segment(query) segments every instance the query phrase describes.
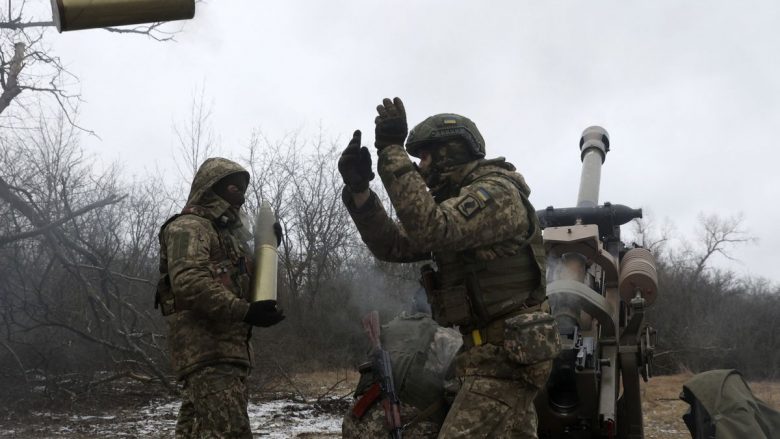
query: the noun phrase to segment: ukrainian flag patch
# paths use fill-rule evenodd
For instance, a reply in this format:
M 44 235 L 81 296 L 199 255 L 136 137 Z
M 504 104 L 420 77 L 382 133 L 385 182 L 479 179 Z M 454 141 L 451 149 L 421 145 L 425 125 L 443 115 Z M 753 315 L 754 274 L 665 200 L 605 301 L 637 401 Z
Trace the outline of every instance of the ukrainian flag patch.
M 485 189 L 483 188 L 478 188 L 476 192 L 476 196 L 481 200 L 483 204 L 488 201 L 491 197 L 490 193 Z

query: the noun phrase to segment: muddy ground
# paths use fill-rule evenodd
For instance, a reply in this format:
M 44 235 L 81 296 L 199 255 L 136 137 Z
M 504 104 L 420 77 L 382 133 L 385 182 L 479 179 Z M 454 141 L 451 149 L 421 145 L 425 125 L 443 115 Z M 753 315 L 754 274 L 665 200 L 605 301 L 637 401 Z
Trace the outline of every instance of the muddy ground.
M 175 398 L 162 395 L 161 389 L 130 378 L 121 378 L 85 388 L 59 383 L 59 387 L 36 385 L 32 383 L 6 383 L 0 398 L 0 438 L 172 438 L 178 404 Z M 339 438 L 341 418 L 349 403 L 356 375 L 344 372 L 328 372 L 297 375 L 272 384 L 264 383 L 251 397 L 249 411 L 255 437 L 272 438 Z M 648 439 L 690 438 L 680 417 L 688 406 L 678 399 L 682 384 L 691 374 L 655 377 L 642 390 L 645 415 L 645 434 Z M 750 384 L 756 396 L 780 409 L 780 383 L 755 382 Z

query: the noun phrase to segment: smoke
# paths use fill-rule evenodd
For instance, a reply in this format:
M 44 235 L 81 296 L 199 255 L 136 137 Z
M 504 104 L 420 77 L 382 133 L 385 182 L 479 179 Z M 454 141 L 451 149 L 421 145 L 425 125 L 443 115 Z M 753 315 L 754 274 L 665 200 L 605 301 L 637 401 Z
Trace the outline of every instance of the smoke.
M 586 275 L 586 262 L 585 257 L 577 253 L 567 253 L 560 256 L 548 254 L 547 259 L 547 283 L 549 284 L 558 280 L 572 280 L 580 282 L 584 282 Z M 556 316 L 566 313 L 571 314 L 571 309 L 577 309 L 578 305 L 577 300 L 564 294 L 548 295 L 548 300 L 550 305 L 552 314 Z
M 423 297 L 422 302 L 427 306 L 427 300 L 425 299 L 417 278 L 419 272 L 417 264 L 390 264 L 375 260 L 370 256 L 366 255 L 353 268 L 352 276 L 349 283 L 349 289 L 352 293 L 349 298 L 350 304 L 362 315 L 373 310 L 378 310 L 383 317 L 389 318 L 403 312 L 415 312 L 420 306 L 420 293 Z

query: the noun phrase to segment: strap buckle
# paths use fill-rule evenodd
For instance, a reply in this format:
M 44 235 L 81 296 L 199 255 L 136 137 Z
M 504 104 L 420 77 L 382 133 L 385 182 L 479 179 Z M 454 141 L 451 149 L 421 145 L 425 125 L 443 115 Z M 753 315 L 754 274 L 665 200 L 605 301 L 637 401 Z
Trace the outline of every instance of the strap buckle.
M 473 346 L 480 346 L 484 343 L 481 330 L 479 329 L 474 329 L 471 333 L 472 340 L 473 344 Z

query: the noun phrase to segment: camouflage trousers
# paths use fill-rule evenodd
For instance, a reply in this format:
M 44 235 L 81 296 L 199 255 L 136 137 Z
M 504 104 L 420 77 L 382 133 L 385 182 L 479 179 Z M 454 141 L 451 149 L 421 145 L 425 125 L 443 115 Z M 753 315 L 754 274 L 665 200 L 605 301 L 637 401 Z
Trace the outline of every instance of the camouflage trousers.
M 390 436 L 385 425 L 385 414 L 380 401 L 376 401 L 366 412 L 362 418 L 358 419 L 352 414 L 352 406 L 345 414 L 342 425 L 342 438 L 347 439 L 386 438 Z M 404 430 L 402 435 L 404 439 L 432 439 L 436 438 L 441 424 L 427 420 L 421 420 Z M 408 423 L 420 412 L 412 406 L 402 404 L 401 409 L 401 419 L 403 423 Z
M 534 400 L 538 392 L 545 384 L 552 367 L 552 360 L 529 366 L 523 366 L 519 379 L 504 379 L 492 377 L 471 375 L 462 378 L 462 385 L 449 411 L 439 434 L 438 439 L 469 438 L 510 438 L 533 439 L 537 438 L 537 418 L 534 404 Z
M 202 368 L 185 377 L 183 385 L 182 402 L 178 417 L 175 435 L 177 439 L 194 438 L 205 439 L 228 438 L 252 438 L 251 430 L 247 411 L 248 393 L 246 383 L 248 372 L 246 368 L 224 364 Z

